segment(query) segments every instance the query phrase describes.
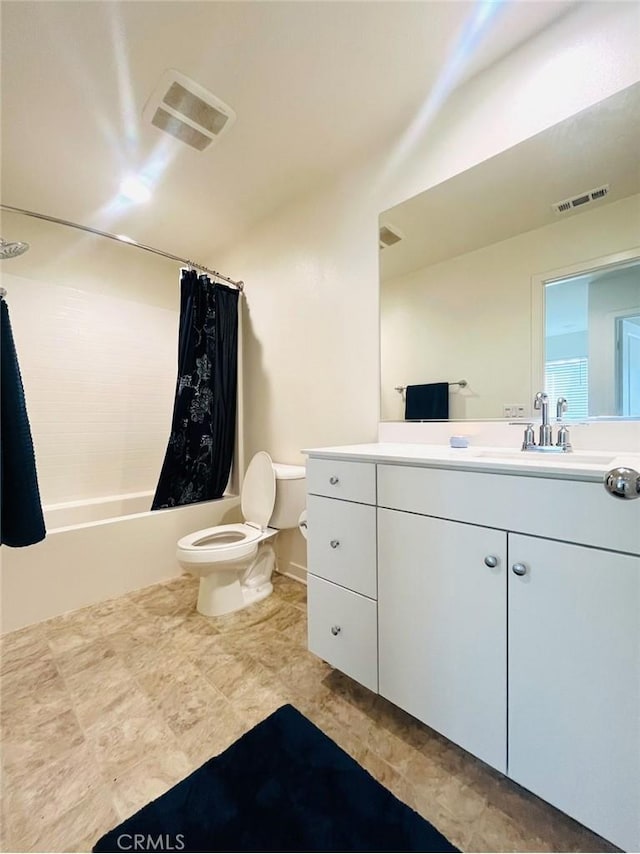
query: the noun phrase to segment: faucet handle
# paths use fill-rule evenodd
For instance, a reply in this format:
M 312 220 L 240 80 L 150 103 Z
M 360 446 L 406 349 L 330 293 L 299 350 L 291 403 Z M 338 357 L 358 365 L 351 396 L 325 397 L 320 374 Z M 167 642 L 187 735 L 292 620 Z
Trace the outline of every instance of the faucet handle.
M 572 452 L 572 446 L 570 440 L 570 436 L 568 427 L 563 424 L 559 427 L 558 432 L 556 446 L 562 448 L 563 451 L 568 452 Z
M 535 446 L 535 435 L 533 427 L 533 423 L 527 423 L 525 427 L 522 446 L 522 450 L 525 451 Z

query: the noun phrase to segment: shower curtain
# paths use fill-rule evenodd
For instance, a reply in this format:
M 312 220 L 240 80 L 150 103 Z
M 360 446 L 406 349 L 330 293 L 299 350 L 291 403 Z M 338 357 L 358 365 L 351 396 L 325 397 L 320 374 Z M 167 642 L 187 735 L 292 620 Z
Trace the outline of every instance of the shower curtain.
M 181 277 L 181 301 L 179 331 L 178 372 L 170 437 L 151 510 L 183 505 L 222 497 L 232 465 L 236 421 L 238 290 L 215 283 L 192 270 L 183 270 Z
M 33 444 L 27 412 L 21 375 L 7 306 L 4 299 L 0 297 L 0 543 L 14 547 L 28 546 L 41 541 L 46 535 L 38 484 Z

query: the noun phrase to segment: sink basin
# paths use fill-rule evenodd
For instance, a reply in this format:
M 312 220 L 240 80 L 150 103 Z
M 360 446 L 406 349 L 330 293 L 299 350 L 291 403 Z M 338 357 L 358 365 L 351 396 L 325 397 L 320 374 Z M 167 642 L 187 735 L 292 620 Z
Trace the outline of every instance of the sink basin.
M 525 451 L 498 448 L 494 449 L 487 448 L 478 452 L 477 456 L 506 461 L 542 463 L 554 465 L 594 465 L 606 467 L 611 464 L 618 457 L 610 453 L 600 454 L 596 452 L 587 452 L 581 451 L 565 453 L 561 452 Z

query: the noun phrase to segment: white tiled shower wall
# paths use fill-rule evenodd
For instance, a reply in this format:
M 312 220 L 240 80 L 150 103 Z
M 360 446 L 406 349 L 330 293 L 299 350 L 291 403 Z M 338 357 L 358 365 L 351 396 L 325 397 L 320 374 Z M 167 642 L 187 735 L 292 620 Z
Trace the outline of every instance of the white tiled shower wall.
M 176 284 L 176 310 L 103 294 L 6 274 L 3 278 L 22 375 L 35 449 L 40 489 L 44 504 L 155 489 L 170 429 L 177 361 L 178 291 Z

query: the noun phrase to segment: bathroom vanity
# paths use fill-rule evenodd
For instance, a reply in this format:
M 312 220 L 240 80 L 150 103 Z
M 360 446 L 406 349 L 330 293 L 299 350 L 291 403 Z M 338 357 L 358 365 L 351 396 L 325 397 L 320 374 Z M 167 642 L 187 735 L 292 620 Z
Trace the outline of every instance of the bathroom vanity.
M 603 473 L 619 464 L 640 468 L 638 456 L 597 453 L 537 455 L 490 448 L 450 449 L 446 446 L 375 444 L 309 450 L 307 467 L 309 648 L 317 655 L 623 849 L 640 850 L 640 501 L 615 500 L 603 489 Z

